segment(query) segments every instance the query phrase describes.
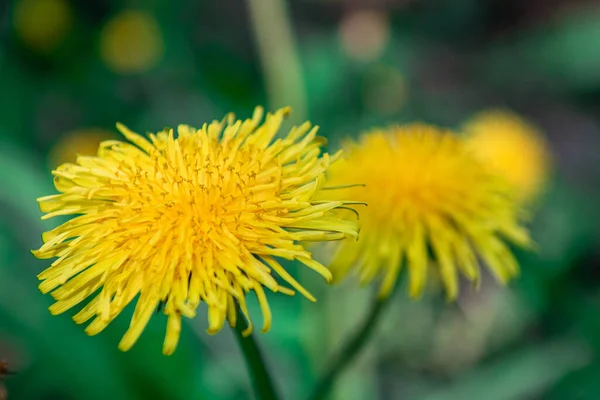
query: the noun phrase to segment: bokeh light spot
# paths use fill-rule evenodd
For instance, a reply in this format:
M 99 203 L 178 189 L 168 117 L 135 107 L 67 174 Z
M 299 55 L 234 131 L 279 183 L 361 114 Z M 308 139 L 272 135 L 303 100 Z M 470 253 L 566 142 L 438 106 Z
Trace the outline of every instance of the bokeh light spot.
M 14 10 L 14 27 L 16 35 L 29 47 L 41 52 L 49 52 L 55 49 L 58 44 L 65 38 L 71 26 L 72 20 L 72 13 L 68 3 L 64 0 L 20 0 L 16 2 Z
M 164 51 L 163 39 L 159 25 L 154 16 L 144 11 L 128 10 L 122 12 L 107 22 L 101 33 L 100 40 L 100 56 L 107 67 L 114 72 L 121 74 L 133 74 L 147 71 L 154 67 L 162 58 Z

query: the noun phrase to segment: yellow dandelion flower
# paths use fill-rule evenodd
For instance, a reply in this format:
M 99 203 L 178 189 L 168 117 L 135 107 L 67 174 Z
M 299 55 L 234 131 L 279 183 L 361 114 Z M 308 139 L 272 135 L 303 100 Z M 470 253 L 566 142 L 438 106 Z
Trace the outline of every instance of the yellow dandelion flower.
M 528 232 L 520 225 L 518 209 L 506 190 L 507 186 L 470 155 L 461 140 L 450 132 L 419 123 L 368 132 L 359 141 L 348 143 L 347 156 L 330 168 L 328 185 L 344 185 L 350 183 L 363 183 L 366 187 L 352 186 L 336 191 L 336 195 L 366 202 L 369 206 L 360 213 L 361 232 L 359 241 L 346 240 L 338 248 L 330 267 L 336 280 L 344 277 L 356 265 L 362 284 L 382 276 L 381 297 L 388 296 L 396 281 L 402 265 L 406 265 L 409 277 L 409 295 L 416 298 L 423 292 L 430 264 L 436 265 L 449 299 L 455 299 L 458 293 L 458 270 L 471 280 L 477 281 L 480 273 L 477 258 L 481 258 L 502 283 L 518 273 L 518 266 L 505 241 L 524 246 L 529 244 Z
M 516 114 L 505 110 L 489 110 L 477 114 L 466 123 L 463 128 L 467 136 L 469 146 L 483 162 L 487 163 L 498 173 L 504 176 L 515 188 L 520 200 L 525 201 L 533 200 L 540 192 L 546 182 L 549 172 L 551 159 L 546 140 L 539 129 Z
M 132 347 L 159 306 L 168 317 L 163 353 L 171 354 L 177 345 L 183 316 L 193 318 L 201 301 L 208 305 L 209 334 L 219 332 L 227 319 L 233 327 L 236 322 L 236 303 L 249 321 L 245 297 L 251 291 L 256 295 L 263 315 L 263 333 L 271 327 L 271 314 L 264 288 L 290 295 L 295 293 L 284 282 L 314 302 L 314 297 L 282 267 L 277 258 L 296 260 L 330 280 L 330 271 L 314 259 L 299 242 L 336 240 L 357 235 L 357 221 L 338 218 L 333 210 L 344 205 L 343 201 L 314 201 L 313 196 L 322 186 L 326 169 L 337 158 L 321 151 L 323 140 L 316 136 L 318 128 L 307 122 L 293 129 L 282 139 L 274 140 L 289 107 L 268 115 L 262 125 L 263 111 L 257 108 L 251 120 L 237 121 L 230 115 L 220 122 L 214 121 L 198 130 L 181 124 L 175 134 L 171 128 L 150 136 L 148 140 L 118 123 L 118 129 L 131 143 L 112 140 L 102 142 L 95 157 L 79 156 L 76 164 L 62 164 L 53 173 L 58 194 L 38 199 L 44 219 L 62 215 L 77 215 L 71 220 L 44 234 L 42 248 L 32 253 L 40 259 L 57 258 L 50 267 L 39 275 L 41 291 L 52 295 L 56 301 L 50 308 L 51 314 L 60 314 L 95 295 L 72 319 L 80 324 L 94 318 L 85 330 L 90 336 L 99 333 L 138 296 L 131 324 L 118 346 L 124 352 Z

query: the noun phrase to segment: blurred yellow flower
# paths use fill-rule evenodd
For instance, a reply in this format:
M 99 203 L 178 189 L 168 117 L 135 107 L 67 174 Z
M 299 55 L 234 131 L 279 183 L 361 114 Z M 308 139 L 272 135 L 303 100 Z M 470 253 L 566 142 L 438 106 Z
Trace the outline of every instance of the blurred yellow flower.
M 131 74 L 144 72 L 154 67 L 162 58 L 164 51 L 163 39 L 158 23 L 153 15 L 144 11 L 126 10 L 117 15 L 107 22 L 100 35 L 100 54 L 101 58 L 108 68 L 117 73 L 124 74 Z
M 163 353 L 170 354 L 175 350 L 179 338 L 182 316 L 193 318 L 201 301 L 208 305 L 209 334 L 219 332 L 227 318 L 232 327 L 236 322 L 236 303 L 249 321 L 245 297 L 251 290 L 256 295 L 264 318 L 263 333 L 271 327 L 271 314 L 264 288 L 290 295 L 295 292 L 279 284 L 284 281 L 309 299 L 315 300 L 277 261 L 277 257 L 296 260 L 330 280 L 330 271 L 314 259 L 298 241 L 329 241 L 357 235 L 357 221 L 340 219 L 332 210 L 343 206 L 344 201 L 314 201 L 313 196 L 322 186 L 325 171 L 338 156 L 320 152 L 323 142 L 309 122 L 292 128 L 285 138 L 273 141 L 289 108 L 267 115 L 262 125 L 263 111 L 257 107 L 252 118 L 242 122 L 229 115 L 222 122 L 214 121 L 198 130 L 181 124 L 175 133 L 169 129 L 149 136 L 148 140 L 118 123 L 118 128 L 131 143 L 112 140 L 103 142 L 96 157 L 78 157 L 76 164 L 63 164 L 53 172 L 58 194 L 37 199 L 46 219 L 61 215 L 78 215 L 42 236 L 44 244 L 33 254 L 40 259 L 57 258 L 50 267 L 39 275 L 41 291 L 52 295 L 56 302 L 50 308 L 51 314 L 60 314 L 95 295 L 73 318 L 79 324 L 95 318 L 85 330 L 90 336 L 99 333 L 139 294 L 130 327 L 118 346 L 125 351 L 132 347 L 159 305 L 168 317 Z
M 551 157 L 546 140 L 538 128 L 514 113 L 504 110 L 490 110 L 476 114 L 464 125 L 463 129 L 466 133 L 469 146 L 483 162 L 487 163 L 498 173 L 504 176 L 515 188 L 517 194 L 522 201 L 533 200 L 540 192 L 545 184 L 549 173 Z
M 99 145 L 103 141 L 113 138 L 113 133 L 103 129 L 97 128 L 83 128 L 69 132 L 60 138 L 60 139 L 52 148 L 49 154 L 49 162 L 53 169 L 63 163 L 71 162 L 75 162 L 78 155 L 85 156 L 91 156 L 96 155 Z
M 349 142 L 346 157 L 331 167 L 327 184 L 341 187 L 349 183 L 364 183 L 366 187 L 353 186 L 335 191 L 338 196 L 366 202 L 368 207 L 360 213 L 360 240 L 344 240 L 338 248 L 330 267 L 336 280 L 343 278 L 355 266 L 358 270 L 361 282 L 365 284 L 378 277 L 383 277 L 380 296 L 388 296 L 395 284 L 402 265 L 407 265 L 409 279 L 409 295 L 416 298 L 423 292 L 430 263 L 434 261 L 449 299 L 455 299 L 458 293 L 457 271 L 462 272 L 469 280 L 478 281 L 480 273 L 477 258 L 481 258 L 501 283 L 518 274 L 518 264 L 504 241 L 527 247 L 530 243 L 528 233 L 519 223 L 519 211 L 504 181 L 493 175 L 467 152 L 463 143 L 454 133 L 419 123 L 372 131 L 362 136 L 359 142 Z
M 14 28 L 17 35 L 25 44 L 32 48 L 42 52 L 47 52 L 53 50 L 64 38 L 70 29 L 72 21 L 72 13 L 69 5 L 66 0 L 18 0 L 14 6 Z

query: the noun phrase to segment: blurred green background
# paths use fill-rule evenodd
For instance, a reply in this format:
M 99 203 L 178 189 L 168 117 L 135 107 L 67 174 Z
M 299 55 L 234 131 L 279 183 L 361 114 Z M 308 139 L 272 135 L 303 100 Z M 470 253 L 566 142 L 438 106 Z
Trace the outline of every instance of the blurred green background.
M 334 388 L 333 399 L 497 400 L 520 399 L 600 399 L 600 208 L 600 2 L 591 0 L 225 0 L 216 1 L 102 0 L 18 0 L 0 2 L 0 355 L 17 373 L 0 383 L 0 398 L 19 399 L 252 399 L 248 377 L 230 331 L 207 336 L 204 310 L 184 328 L 177 352 L 169 358 L 160 354 L 166 319 L 157 315 L 136 346 L 126 354 L 116 348 L 130 317 L 124 314 L 101 335 L 89 338 L 67 315 L 52 317 L 47 310 L 52 300 L 38 292 L 36 276 L 49 262 L 35 260 L 29 252 L 40 245 L 40 234 L 59 222 L 41 221 L 35 198 L 54 192 L 50 170 L 61 162 L 73 161 L 75 153 L 92 153 L 99 140 L 116 137 L 114 126 L 117 120 L 142 133 L 184 123 L 198 126 L 231 111 L 246 119 L 258 103 L 272 109 L 289 104 L 294 108 L 293 120 L 311 119 L 334 150 L 342 138 L 352 136 L 373 125 L 420 120 L 457 128 L 476 112 L 497 107 L 512 109 L 539 127 L 547 139 L 553 162 L 548 187 L 535 203 L 531 228 L 540 252 L 520 255 L 522 277 L 504 289 L 487 276 L 479 293 L 465 286 L 457 304 L 446 304 L 435 285 L 419 303 L 406 300 L 405 291 L 398 290 L 372 342 Z M 370 288 L 355 290 L 353 281 L 330 289 L 318 278 L 289 266 L 320 300 L 315 306 L 300 297 L 270 296 L 275 321 L 269 334 L 259 336 L 279 389 L 286 399 L 304 399 L 331 355 L 362 318 L 372 296 Z M 515 159 L 526 156 L 515 144 Z

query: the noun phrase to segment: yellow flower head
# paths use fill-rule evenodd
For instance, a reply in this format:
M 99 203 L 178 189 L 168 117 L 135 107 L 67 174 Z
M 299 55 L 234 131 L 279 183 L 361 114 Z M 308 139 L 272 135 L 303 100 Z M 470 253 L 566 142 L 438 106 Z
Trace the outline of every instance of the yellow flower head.
M 489 110 L 475 115 L 464 125 L 463 129 L 467 135 L 469 148 L 484 162 L 488 164 L 495 172 L 504 176 L 515 188 L 520 200 L 525 201 L 533 200 L 543 188 L 546 182 L 550 167 L 550 156 L 545 138 L 535 126 L 510 111 L 498 110 Z
M 435 262 L 449 299 L 456 298 L 458 291 L 457 271 L 461 271 L 468 279 L 477 281 L 479 277 L 478 257 L 482 259 L 502 283 L 518 273 L 518 266 L 505 241 L 524 246 L 529 244 L 528 232 L 519 224 L 518 210 L 508 193 L 506 185 L 470 155 L 462 141 L 450 132 L 422 124 L 410 124 L 364 134 L 358 143 L 349 143 L 347 156 L 330 168 L 328 185 L 344 185 L 350 183 L 364 183 L 365 187 L 354 186 L 336 191 L 339 196 L 367 202 L 368 206 L 360 214 L 361 229 L 359 241 L 345 240 L 338 249 L 331 266 L 335 279 L 343 278 L 354 265 L 358 267 L 361 283 L 367 283 L 379 276 L 383 278 L 380 296 L 387 297 L 395 283 L 402 265 L 406 265 L 409 275 L 409 292 L 411 297 L 418 297 L 424 289 L 430 262 Z
M 263 333 L 271 326 L 271 315 L 263 287 L 290 295 L 295 292 L 279 283 L 283 280 L 309 299 L 315 300 L 277 261 L 277 257 L 298 261 L 330 280 L 331 273 L 313 258 L 298 241 L 329 241 L 357 235 L 357 222 L 338 218 L 332 210 L 344 205 L 344 201 L 314 201 L 313 196 L 322 186 L 324 173 L 335 158 L 321 152 L 322 139 L 316 137 L 317 129 L 308 122 L 292 129 L 285 138 L 274 140 L 288 108 L 267 115 L 262 125 L 263 111 L 257 107 L 251 120 L 236 121 L 231 114 L 222 121 L 215 121 L 197 130 L 181 124 L 175 134 L 171 128 L 150 136 L 148 140 L 119 124 L 118 128 L 130 142 L 102 141 L 96 157 L 79 156 L 76 164 L 63 164 L 54 171 L 55 185 L 60 194 L 38 198 L 45 219 L 61 215 L 78 215 L 42 236 L 44 244 L 33 254 L 39 258 L 57 258 L 50 267 L 39 275 L 41 291 L 52 295 L 56 301 L 50 308 L 51 313 L 59 314 L 95 295 L 72 319 L 81 324 L 93 318 L 85 331 L 91 335 L 99 333 L 139 294 L 130 327 L 118 346 L 125 351 L 132 347 L 159 305 L 168 317 L 163 353 L 170 354 L 174 351 L 179 338 L 182 316 L 193 318 L 201 300 L 208 305 L 209 334 L 219 332 L 227 318 L 232 327 L 236 322 L 236 303 L 249 320 L 245 297 L 251 290 L 257 297 L 264 318 Z

